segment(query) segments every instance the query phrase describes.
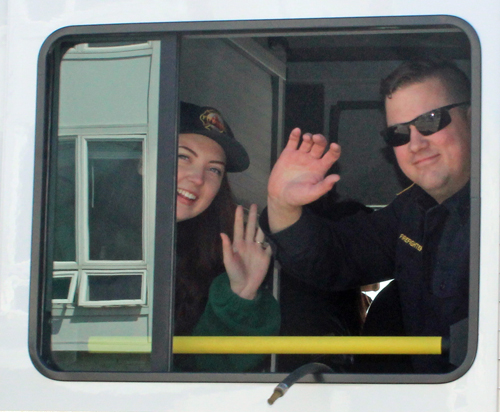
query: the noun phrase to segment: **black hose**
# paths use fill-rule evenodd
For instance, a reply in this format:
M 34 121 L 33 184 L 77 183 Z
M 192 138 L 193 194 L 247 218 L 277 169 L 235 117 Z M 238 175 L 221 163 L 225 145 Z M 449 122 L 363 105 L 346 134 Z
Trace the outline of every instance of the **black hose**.
M 298 368 L 294 371 L 289 374 L 284 380 L 277 385 L 268 401 L 271 406 L 278 398 L 282 397 L 293 384 L 306 375 L 311 374 L 315 377 L 316 381 L 320 382 L 322 380 L 321 373 L 332 373 L 333 371 L 331 368 L 324 364 L 320 363 L 308 363 Z

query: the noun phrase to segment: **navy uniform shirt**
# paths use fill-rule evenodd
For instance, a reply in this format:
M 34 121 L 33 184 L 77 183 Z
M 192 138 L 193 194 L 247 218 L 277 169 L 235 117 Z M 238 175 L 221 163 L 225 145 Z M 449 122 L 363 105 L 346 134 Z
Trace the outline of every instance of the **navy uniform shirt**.
M 337 222 L 332 222 L 314 215 L 305 209 L 299 221 L 281 232 L 270 234 L 266 212 L 261 217 L 261 226 L 272 245 L 277 258 L 286 271 L 314 286 L 330 290 L 342 290 L 394 278 L 398 281 L 405 332 L 409 336 L 449 336 L 450 326 L 468 316 L 469 282 L 470 206 L 469 184 L 440 205 L 416 184 L 400 194 L 388 207 L 370 214 L 360 213 Z M 412 356 L 413 370 L 418 373 L 443 373 L 453 369 L 444 356 Z

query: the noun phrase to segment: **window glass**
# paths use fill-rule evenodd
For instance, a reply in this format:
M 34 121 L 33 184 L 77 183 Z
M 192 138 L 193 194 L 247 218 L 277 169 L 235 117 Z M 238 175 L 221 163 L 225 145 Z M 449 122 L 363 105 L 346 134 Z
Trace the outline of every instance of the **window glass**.
M 89 217 L 89 260 L 143 260 L 142 234 L 143 218 L 142 143 L 125 141 L 94 141 L 88 142 L 88 155 L 89 197 L 88 201 Z
M 75 224 L 76 220 L 75 205 L 76 188 L 75 171 L 75 140 L 71 138 L 69 139 L 60 139 L 58 147 L 57 178 L 57 186 L 55 210 L 54 235 L 55 239 L 54 256 L 54 260 L 59 261 L 76 261 Z
M 367 215 L 384 208 L 411 183 L 398 168 L 393 149 L 387 146 L 379 133 L 386 123 L 379 91 L 380 81 L 403 61 L 426 53 L 454 61 L 471 79 L 478 75 L 477 62 L 471 60 L 471 41 L 467 33 L 453 25 L 421 18 L 418 26 L 410 22 L 397 29 L 386 22 L 375 30 L 348 26 L 340 30 L 334 26 L 317 31 L 283 29 L 279 31 L 228 32 L 215 25 L 210 36 L 186 30 L 173 35 L 180 43 L 166 56 L 166 40 L 145 41 L 136 33 L 117 34 L 111 43 L 105 35 L 80 36 L 75 44 L 67 40 L 52 60 L 57 78 L 46 87 L 57 92 L 46 111 L 58 120 L 46 138 L 53 149 L 50 161 L 36 159 L 49 174 L 47 189 L 42 185 L 39 209 L 48 208 L 47 216 L 41 216 L 40 253 L 34 260 L 44 261 L 36 275 L 42 278 L 44 307 L 37 307 L 38 331 L 30 331 L 31 340 L 38 333 L 41 357 L 52 360 L 53 370 L 89 373 L 84 379 L 101 379 L 92 372 L 133 372 L 126 379 L 151 380 L 141 372 L 165 372 L 160 380 L 212 380 L 195 372 L 233 372 L 218 379 L 245 381 L 242 372 L 255 372 L 254 381 L 275 381 L 305 363 L 319 361 L 329 365 L 334 371 L 325 381 L 386 382 L 392 379 L 356 366 L 361 353 L 264 353 L 249 370 L 216 369 L 237 355 L 180 354 L 177 338 L 194 334 L 211 307 L 208 292 L 213 280 L 201 279 L 196 288 L 207 290 L 201 296 L 183 288 L 183 269 L 196 260 L 182 255 L 182 244 L 197 242 L 198 227 L 180 224 L 172 230 L 166 223 L 165 210 L 172 214 L 176 208 L 175 173 L 165 174 L 166 167 L 176 168 L 177 150 L 161 151 L 168 144 L 174 147 L 180 101 L 218 108 L 251 158 L 247 171 L 228 175 L 235 201 L 247 210 L 255 202 L 260 215 L 266 207 L 268 175 L 294 126 L 305 132 L 321 133 L 342 146 L 342 156 L 330 171 L 343 177 L 330 193 L 307 208 L 333 221 L 360 210 Z M 376 283 L 341 291 L 313 286 L 293 277 L 273 261 L 262 287 L 280 302 L 282 336 L 361 336 L 370 300 L 363 291 L 377 289 Z M 459 368 L 465 357 L 471 361 L 475 344 L 475 311 L 470 311 L 471 320 L 456 327 L 454 336 L 468 336 L 452 349 Z M 418 382 L 441 382 L 449 378 L 413 376 L 409 371 L 400 370 L 404 378 Z M 398 360 L 392 354 L 367 360 L 385 364 Z M 471 309 L 476 309 L 478 296 L 471 296 Z M 218 331 L 212 335 L 232 335 L 231 330 Z M 222 263 L 213 277 L 226 272 Z M 406 245 L 412 242 L 411 236 L 404 233 Z M 473 89 L 474 102 L 478 100 L 479 90 Z M 197 315 L 185 317 L 184 312 L 195 311 Z M 473 269 L 470 282 L 478 281 Z M 118 373 L 112 379 L 125 379 Z M 171 192 L 161 192 L 167 185 Z
M 154 183 L 158 95 L 159 42 L 137 43 L 77 44 L 65 53 L 60 63 L 58 135 L 57 139 L 53 242 L 52 306 L 50 336 L 52 357 L 59 369 L 74 371 L 133 371 L 150 370 L 152 311 L 154 211 Z

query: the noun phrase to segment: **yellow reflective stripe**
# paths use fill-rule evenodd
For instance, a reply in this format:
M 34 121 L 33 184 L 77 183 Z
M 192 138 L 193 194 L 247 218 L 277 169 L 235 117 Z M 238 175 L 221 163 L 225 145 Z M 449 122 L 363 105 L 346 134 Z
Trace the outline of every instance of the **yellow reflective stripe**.
M 442 337 L 376 337 L 314 336 L 281 336 L 277 337 L 261 336 L 235 336 L 201 337 L 183 336 L 173 338 L 173 354 L 180 354 L 442 354 Z M 151 342 L 145 337 L 90 337 L 88 343 L 89 352 L 110 353 L 151 353 Z
M 174 337 L 173 353 L 194 354 L 198 353 L 237 354 L 270 354 L 274 353 L 281 354 L 441 354 L 441 337 L 435 337 L 333 337 L 329 336 L 311 337 L 282 336 L 278 337 L 241 337 Z

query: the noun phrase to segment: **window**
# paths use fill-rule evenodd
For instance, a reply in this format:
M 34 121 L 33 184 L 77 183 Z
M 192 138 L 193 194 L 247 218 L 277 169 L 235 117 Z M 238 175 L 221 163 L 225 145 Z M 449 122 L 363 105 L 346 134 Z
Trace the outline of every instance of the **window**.
M 176 226 L 175 221 L 177 138 L 179 100 L 217 107 L 230 122 L 232 130 L 248 151 L 252 164 L 246 172 L 229 176 L 237 202 L 247 207 L 256 202 L 261 212 L 266 204 L 267 178 L 291 129 L 297 126 L 313 132 L 320 132 L 343 146 L 343 156 L 334 168 L 343 176 L 334 193 L 335 199 L 353 199 L 376 210 L 385 206 L 407 184 L 378 133 L 384 122 L 378 96 L 378 82 L 401 62 L 413 56 L 434 55 L 452 59 L 469 74 L 473 85 L 472 96 L 473 136 L 479 136 L 478 112 L 479 92 L 479 45 L 472 29 L 459 19 L 428 16 L 423 18 L 297 21 L 182 24 L 145 27 L 130 25 L 111 31 L 111 27 L 90 27 L 84 35 L 70 27 L 51 36 L 42 47 L 39 96 L 38 110 L 30 344 L 33 361 L 45 375 L 58 379 L 87 380 L 234 381 L 275 382 L 311 357 L 276 354 L 266 357 L 259 371 L 249 374 L 180 373 L 173 360 L 174 303 Z M 471 236 L 470 301 L 466 360 L 451 373 L 422 375 L 408 374 L 394 376 L 360 373 L 341 367 L 324 379 L 329 382 L 445 382 L 464 374 L 473 360 L 477 337 L 478 238 Z M 331 296 L 312 290 L 305 291 L 279 273 L 277 264 L 266 285 L 282 303 L 283 330 L 301 335 L 300 323 L 308 318 L 288 310 L 298 292 L 316 302 L 325 302 L 322 309 L 329 313 Z M 477 176 L 473 176 L 471 190 L 471 226 L 477 229 L 479 221 Z M 322 359 L 335 365 L 353 361 L 349 353 Z M 479 143 L 472 142 L 472 173 L 478 173 Z M 331 324 L 319 324 L 315 334 L 328 335 Z

